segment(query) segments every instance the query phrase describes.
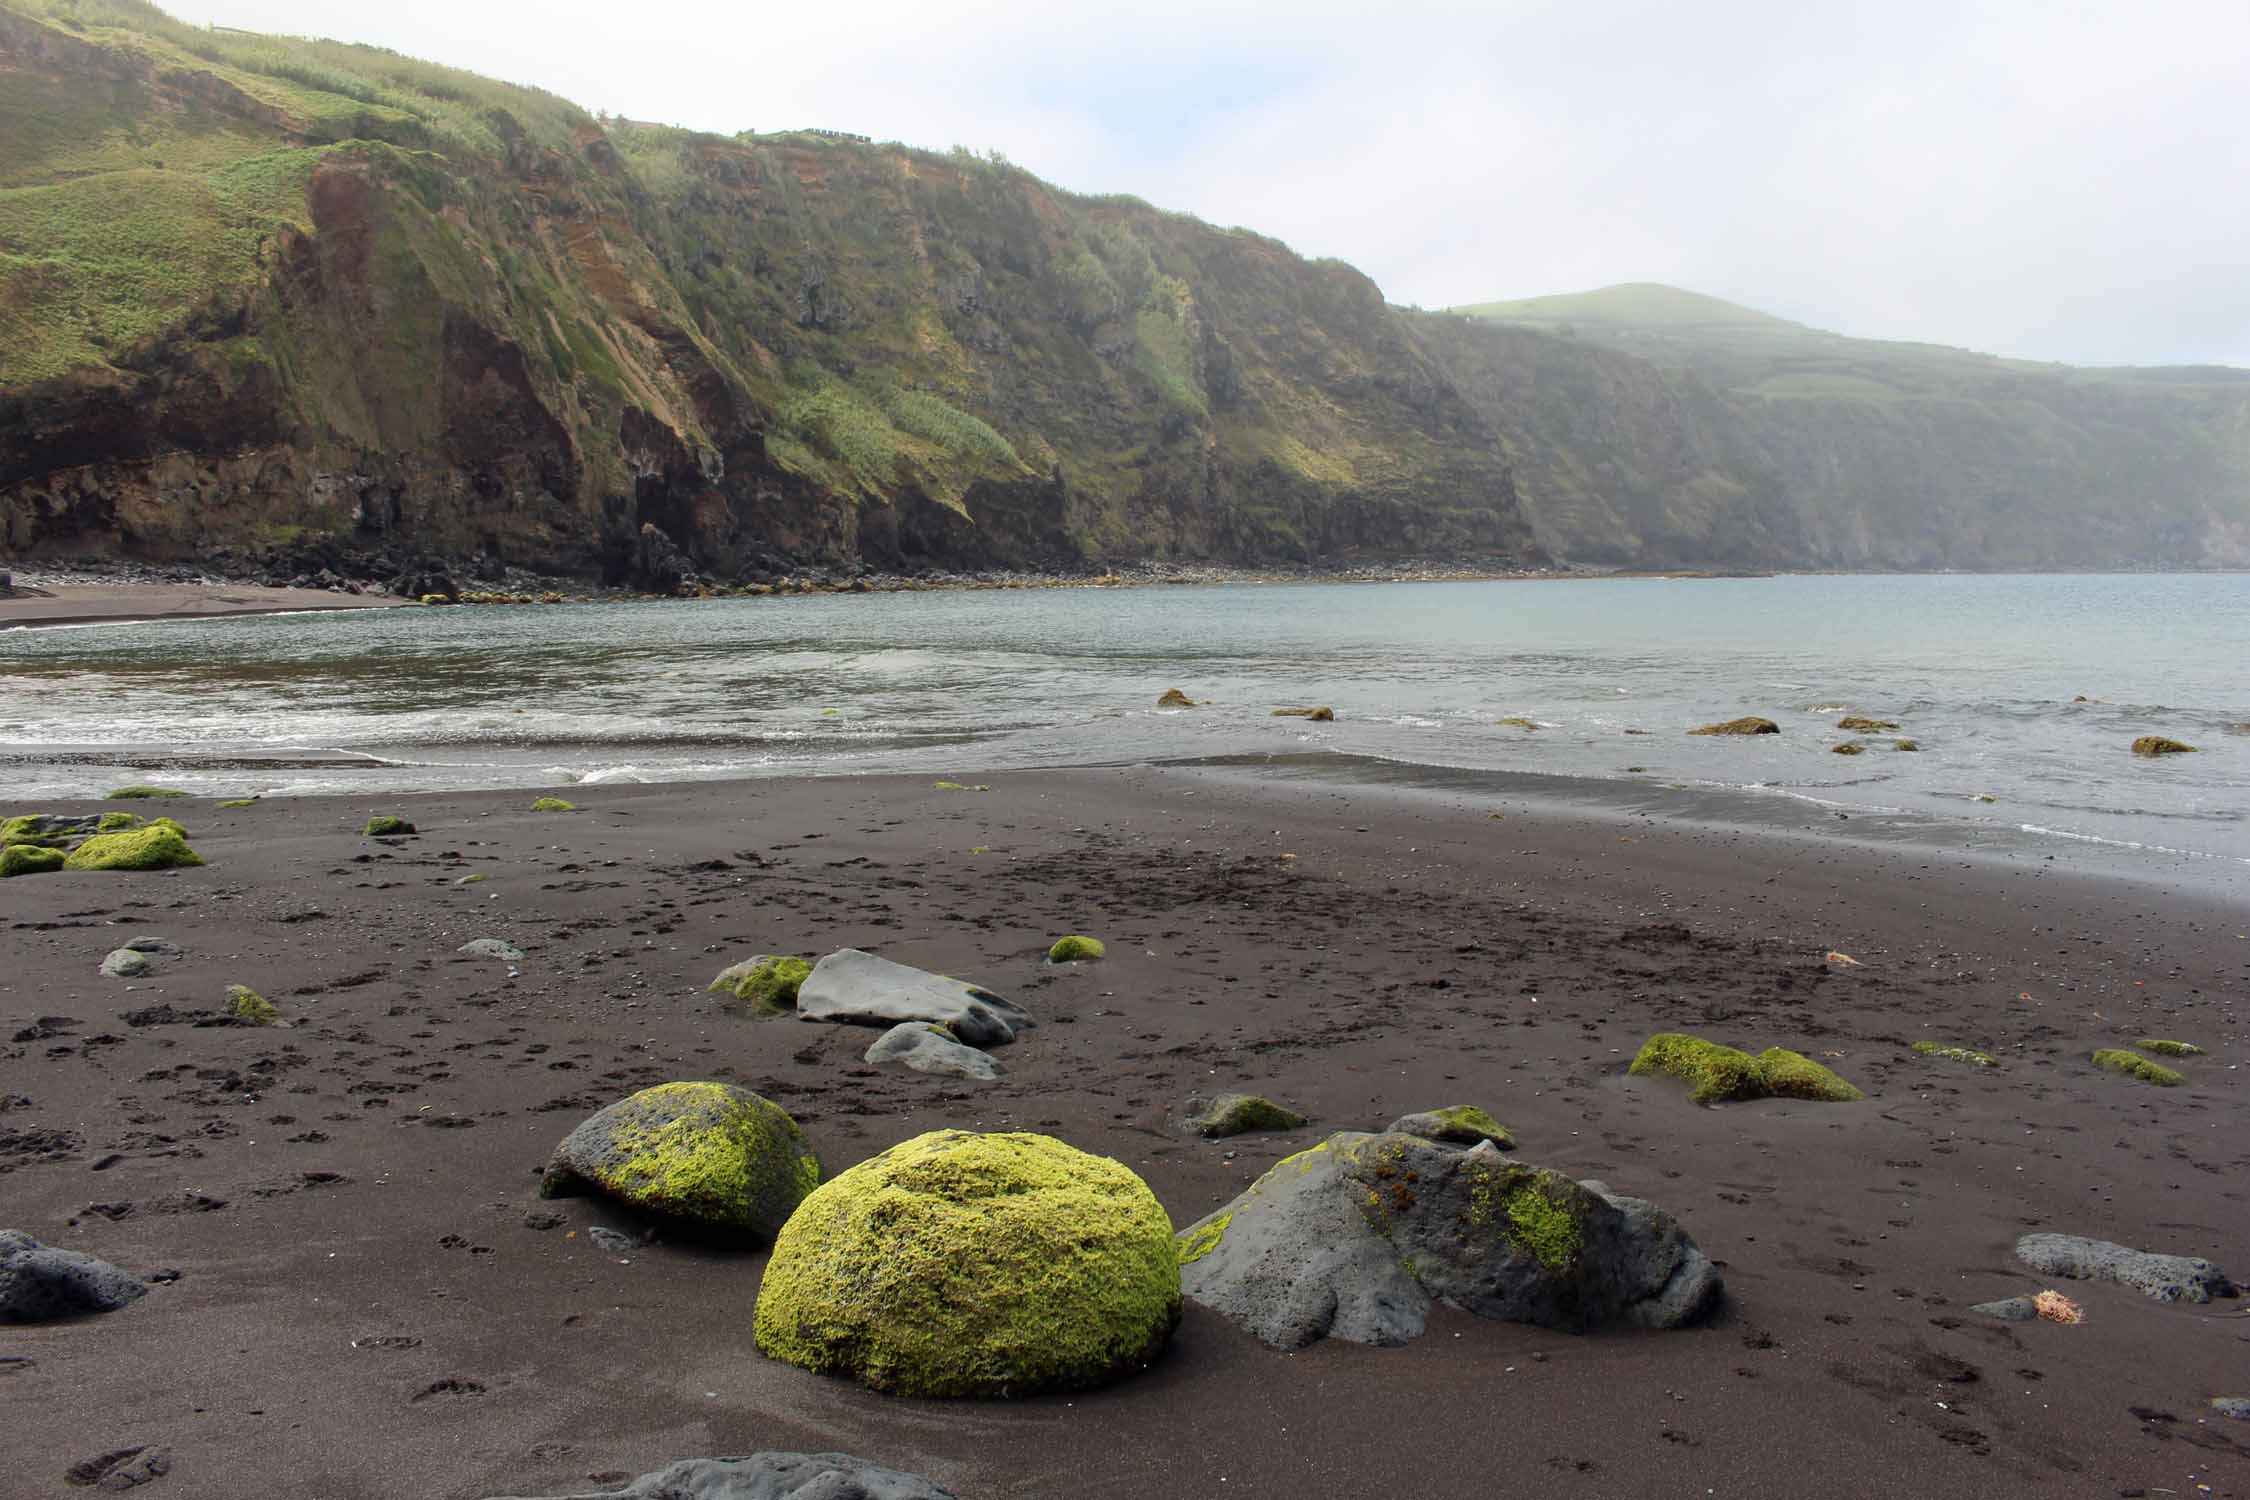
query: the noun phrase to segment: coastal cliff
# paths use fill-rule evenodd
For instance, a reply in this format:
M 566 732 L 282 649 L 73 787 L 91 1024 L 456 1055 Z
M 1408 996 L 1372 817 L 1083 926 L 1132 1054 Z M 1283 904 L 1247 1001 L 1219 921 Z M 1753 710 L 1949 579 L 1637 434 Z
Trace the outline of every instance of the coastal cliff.
M 194 29 L 136 0 L 0 0 L 0 557 L 126 559 L 407 576 L 423 564 L 512 567 L 660 586 L 812 568 L 1089 570 L 1135 561 L 1309 564 L 1389 558 L 1719 567 L 2209 566 L 2250 562 L 2250 386 L 2241 372 L 2085 372 L 1942 353 L 1888 364 L 1861 348 L 1807 347 L 1644 306 L 1515 304 L 1443 315 L 1399 310 L 1353 268 L 1137 201 L 1065 194 L 1002 160 L 807 131 L 727 137 L 594 117 L 561 99 L 371 48 Z

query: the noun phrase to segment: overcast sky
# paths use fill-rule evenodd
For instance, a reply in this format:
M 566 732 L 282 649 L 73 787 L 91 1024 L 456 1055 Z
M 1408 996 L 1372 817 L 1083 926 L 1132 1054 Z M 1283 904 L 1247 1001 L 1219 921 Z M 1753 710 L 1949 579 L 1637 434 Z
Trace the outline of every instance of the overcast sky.
M 1163 1 L 1077 9 L 1053 0 L 827 0 L 822 5 L 589 0 L 173 0 L 184 19 L 371 42 L 561 93 L 590 109 L 726 132 L 817 124 L 935 148 L 995 149 L 1061 186 L 1130 194 L 1359 265 L 1396 301 L 1432 307 L 1645 280 L 1670 282 L 1848 333 L 2087 363 L 2250 362 L 2250 0 L 1885 0 L 1867 4 L 1798 0 L 1489 0 L 1485 4 Z

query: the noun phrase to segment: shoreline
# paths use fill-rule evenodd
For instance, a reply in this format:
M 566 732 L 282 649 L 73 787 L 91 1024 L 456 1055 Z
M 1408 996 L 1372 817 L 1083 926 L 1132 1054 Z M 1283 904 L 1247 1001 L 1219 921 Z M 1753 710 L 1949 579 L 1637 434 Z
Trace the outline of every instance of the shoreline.
M 410 601 L 379 595 L 351 595 L 318 590 L 236 584 L 202 585 L 126 583 L 21 585 L 0 595 L 0 631 L 178 620 L 201 620 L 268 614 L 399 607 Z
M 2153 887 L 1668 820 L 1487 807 L 1460 794 L 1234 778 L 1222 767 L 987 772 L 984 791 L 939 791 L 922 775 L 575 787 L 576 813 L 534 814 L 525 790 L 130 805 L 181 817 L 207 866 L 149 877 L 67 873 L 8 881 L 13 969 L 0 977 L 0 1140 L 13 1228 L 170 1280 L 114 1315 L 7 1332 L 15 1473 L 55 1487 L 69 1465 L 135 1443 L 168 1450 L 170 1500 L 229 1500 L 247 1489 L 345 1499 L 579 1493 L 684 1457 L 770 1448 L 851 1451 L 985 1500 L 1148 1494 L 1453 1493 L 1468 1476 L 1529 1471 L 1563 1500 L 1710 1490 L 1741 1500 L 1801 1496 L 1807 1472 L 1885 1473 L 1919 1493 L 2062 1496 L 2225 1483 L 2250 1446 L 2203 1404 L 2240 1377 L 2237 1305 L 2161 1305 L 2114 1284 L 2064 1282 L 2086 1324 L 1995 1324 L 1968 1305 L 2044 1286 L 2010 1257 L 2016 1234 L 2048 1229 L 2231 1263 L 2250 1234 L 2242 1174 L 2244 906 Z M 834 1172 L 929 1128 L 1033 1129 L 1127 1163 L 1182 1225 L 1222 1204 L 1281 1156 L 1422 1107 L 1476 1102 L 1516 1132 L 1517 1156 L 1657 1201 L 1721 1264 L 1729 1302 L 1702 1330 L 1573 1336 L 1446 1313 L 1401 1349 L 1327 1343 L 1281 1355 L 1195 1304 L 1154 1369 L 1091 1393 L 969 1405 L 890 1399 L 760 1358 L 747 1335 L 763 1257 L 658 1241 L 603 1253 L 586 1228 L 636 1226 L 597 1200 L 537 1201 L 532 1172 L 579 1117 L 632 1089 L 681 1076 L 733 1079 L 789 1108 Z M 1039 1017 L 990 1087 L 863 1066 L 870 1031 L 740 1015 L 703 987 L 740 957 L 853 946 L 986 984 Z M 1692 1106 L 1676 1086 L 1623 1073 L 1640 1041 L 1663 1029 L 1805 1051 L 1868 1091 L 1865 1103 Z M 1186 1095 L 1241 1086 L 1311 1114 L 1309 1128 L 1206 1143 L 1166 1123 Z M 2094 1069 L 2087 1054 L 2146 1034 L 2202 1043 L 2184 1087 L 2159 1090 Z M 129 1022 L 136 1007 L 207 1007 L 237 982 L 281 1006 L 281 1031 Z M 143 932 L 183 949 L 148 980 L 105 979 L 101 954 Z M 1040 959 L 1061 932 L 1105 937 L 1104 962 L 1056 969 Z M 2001 1065 L 1977 1071 L 1913 1054 L 1915 1039 L 1983 1048 Z M 357 831 L 376 812 L 412 818 L 420 837 L 382 845 Z M 525 950 L 510 966 L 455 951 L 487 935 Z M 173 1382 L 179 1350 L 196 1350 L 192 1409 Z

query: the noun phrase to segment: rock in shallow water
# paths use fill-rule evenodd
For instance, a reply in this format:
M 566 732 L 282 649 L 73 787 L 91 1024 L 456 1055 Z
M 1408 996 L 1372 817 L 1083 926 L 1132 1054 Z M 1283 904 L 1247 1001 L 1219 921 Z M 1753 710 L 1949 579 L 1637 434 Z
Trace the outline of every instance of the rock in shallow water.
M 1184 1291 L 1278 1349 L 1297 1349 L 1326 1336 L 1379 1345 L 1402 1343 L 1422 1333 L 1431 1303 L 1439 1300 L 1485 1317 L 1576 1331 L 1612 1324 L 1660 1328 L 1682 1327 L 1709 1312 L 1722 1290 L 1713 1265 L 1667 1214 L 1643 1200 L 1613 1194 L 1600 1182 L 1577 1183 L 1551 1170 L 1511 1163 L 1487 1142 L 1467 1152 L 1410 1135 L 1343 1132 L 1278 1164 L 1240 1197 L 1178 1234 Z
M 2212 1298 L 2236 1295 L 2235 1285 L 2212 1262 L 2199 1258 L 2140 1251 L 2105 1241 L 2052 1233 L 2038 1233 L 2021 1236 L 2014 1249 L 2018 1259 L 2036 1271 L 2074 1279 L 2110 1281 L 2136 1289 L 2152 1299 L 2165 1302 L 2209 1302 Z
M 80 1253 L 44 1246 L 21 1232 L 0 1229 L 0 1323 L 41 1322 L 113 1311 L 146 1294 L 146 1284 L 114 1265 Z
M 994 1059 L 955 1040 L 949 1033 L 927 1023 L 907 1022 L 889 1029 L 865 1051 L 864 1060 L 871 1065 L 896 1064 L 923 1073 L 985 1081 L 997 1080 L 1006 1070 Z
M 1022 1009 L 976 986 L 897 963 L 857 950 L 845 949 L 822 958 L 798 987 L 797 1010 L 802 1019 L 879 1026 L 916 1021 L 945 1026 L 960 1042 L 979 1047 L 1003 1044 L 1035 1024 Z
M 542 1497 L 535 1500 L 955 1500 L 953 1493 L 926 1479 L 839 1453 L 766 1452 L 739 1458 L 679 1460 L 620 1489 Z

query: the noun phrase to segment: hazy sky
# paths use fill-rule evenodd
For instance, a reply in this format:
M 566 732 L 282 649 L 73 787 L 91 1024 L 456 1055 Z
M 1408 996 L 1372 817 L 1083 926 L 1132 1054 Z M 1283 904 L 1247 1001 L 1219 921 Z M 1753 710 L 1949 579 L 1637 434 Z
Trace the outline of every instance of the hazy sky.
M 1481 5 L 1180 2 L 1077 8 L 1051 0 L 843 0 L 789 5 L 600 0 L 173 0 L 184 19 L 373 42 L 560 93 L 591 109 L 721 131 L 818 125 L 926 146 L 994 149 L 1066 188 L 1131 194 L 1356 263 L 1396 301 L 1438 306 L 1644 280 L 1668 281 L 1849 333 L 2088 363 L 2250 362 L 2250 4 L 2243 0 L 1886 0 L 1862 5 L 1806 0 L 1493 0 Z

